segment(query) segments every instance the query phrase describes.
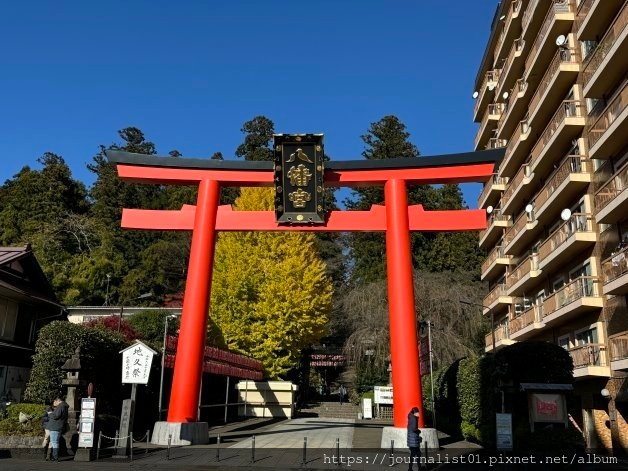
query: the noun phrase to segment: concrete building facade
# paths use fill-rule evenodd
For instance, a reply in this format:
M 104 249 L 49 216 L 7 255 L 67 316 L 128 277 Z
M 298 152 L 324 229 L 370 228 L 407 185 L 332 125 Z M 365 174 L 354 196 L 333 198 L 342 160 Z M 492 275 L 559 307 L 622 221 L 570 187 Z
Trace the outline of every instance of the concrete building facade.
M 553 342 L 568 350 L 574 362 L 575 391 L 582 415 L 574 418 L 584 430 L 588 447 L 628 448 L 628 430 L 624 417 L 628 417 L 628 318 L 627 302 L 628 280 L 628 2 L 624 0 L 505 0 L 497 7 L 488 44 L 476 80 L 474 120 L 480 124 L 475 141 L 475 149 L 506 147 L 505 156 L 492 180 L 485 185 L 477 203 L 489 211 L 488 228 L 480 233 L 480 245 L 488 255 L 482 266 L 482 278 L 489 283 L 489 292 L 483 302 L 484 315 L 491 319 L 493 331 L 486 336 L 486 352 L 517 342 L 536 340 Z

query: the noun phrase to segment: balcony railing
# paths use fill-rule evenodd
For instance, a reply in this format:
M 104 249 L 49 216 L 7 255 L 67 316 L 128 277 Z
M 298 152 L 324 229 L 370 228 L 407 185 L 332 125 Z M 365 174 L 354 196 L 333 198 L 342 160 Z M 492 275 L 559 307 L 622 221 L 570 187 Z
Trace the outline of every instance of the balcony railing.
M 563 307 L 584 297 L 600 296 L 599 280 L 595 277 L 587 276 L 583 276 L 573 280 L 543 300 L 542 309 L 542 317 L 543 319 L 557 311 Z
M 531 0 L 528 5 L 525 12 L 522 18 L 522 31 L 524 32 L 526 31 L 533 16 L 535 10 L 538 5 L 539 1 L 540 0 Z
M 533 254 L 528 257 L 517 266 L 511 273 L 507 275 L 506 280 L 506 285 L 508 289 L 510 288 L 519 281 L 526 275 L 533 271 L 538 270 L 538 258 L 537 254 Z
M 617 361 L 622 360 L 628 358 L 628 335 L 619 335 L 615 337 L 609 338 L 610 347 L 611 361 Z
M 576 31 L 580 31 L 579 30 L 588 14 L 591 8 L 596 0 L 583 0 L 578 6 L 577 16 L 576 21 Z
M 501 177 L 497 174 L 493 174 L 491 180 L 486 183 L 479 197 L 479 201 L 485 201 L 488 196 L 494 185 L 503 185 L 508 183 L 508 177 Z
M 552 138 L 556 132 L 565 121 L 566 118 L 575 117 L 580 117 L 584 116 L 584 105 L 582 102 L 573 100 L 567 100 L 562 102 L 558 109 L 545 129 L 543 133 L 532 150 L 531 155 L 531 166 L 534 167 L 536 162 L 548 143 Z
M 522 213 L 517 219 L 514 223 L 504 235 L 504 245 L 508 245 L 517 235 L 525 229 L 527 223 L 535 221 L 533 213 L 529 214 L 523 211 Z
M 574 369 L 592 366 L 607 366 L 606 353 L 606 348 L 605 344 L 589 343 L 568 350 L 573 360 Z
M 620 37 L 624 29 L 628 23 L 628 3 L 625 3 L 621 11 L 602 39 L 585 64 L 583 70 L 583 83 L 585 88 L 613 47 L 618 37 Z
M 503 248 L 500 244 L 499 246 L 497 246 L 491 251 L 482 265 L 482 273 L 485 273 L 491 265 L 495 262 L 497 258 L 501 258 L 505 257 Z
M 479 236 L 481 240 L 482 238 L 490 228 L 493 223 L 497 221 L 509 221 L 512 219 L 510 215 L 506 215 L 502 214 L 500 209 L 495 209 L 489 216 L 487 223 L 487 229 L 480 232 Z
M 609 203 L 628 187 L 628 161 L 614 174 L 601 187 L 596 193 L 594 198 L 594 202 L 596 213 L 603 209 Z
M 541 322 L 539 309 L 534 305 L 532 305 L 521 314 L 510 320 L 510 332 L 513 333 L 517 332 L 532 324 Z
M 525 45 L 525 41 L 521 38 L 514 41 L 508 56 L 507 57 L 500 76 L 500 81 L 497 87 L 499 91 L 503 85 L 503 82 L 507 76 L 514 60 L 515 56 L 522 51 Z
M 515 176 L 512 180 L 509 185 L 504 192 L 502 196 L 502 206 L 505 206 L 515 192 L 521 185 L 524 179 L 525 178 L 530 176 L 530 170 L 528 164 L 523 164 L 520 168 Z
M 521 120 L 515 131 L 511 137 L 505 152 L 505 160 L 509 159 L 513 152 L 515 147 L 517 146 L 522 135 L 524 135 L 528 133 L 530 129 L 528 123 L 528 118 L 526 117 L 522 120 Z
M 587 126 L 586 134 L 587 134 L 589 142 L 589 148 L 592 148 L 600 139 L 627 107 L 628 103 L 628 80 L 623 85 L 621 92 L 614 97 L 599 116 L 595 120 L 591 125 Z
M 602 262 L 602 271 L 604 275 L 604 283 L 606 284 L 611 282 L 627 273 L 628 273 L 628 246 L 626 246 L 613 254 Z
M 554 0 L 554 1 L 549 9 L 542 25 L 537 34 L 535 42 L 533 44 L 526 61 L 526 70 L 529 70 L 532 63 L 535 59 L 536 54 L 546 39 L 549 30 L 557 14 L 573 12 L 574 10 L 574 5 L 573 0 Z
M 504 112 L 502 114 L 498 123 L 498 127 L 500 130 L 500 132 L 506 118 L 514 105 L 514 104 L 518 97 L 518 94 L 523 92 L 527 89 L 528 83 L 523 79 L 518 79 L 515 84 L 508 98 L 508 102 L 506 104 Z
M 502 148 L 506 146 L 508 142 L 504 139 L 494 138 L 490 138 L 487 144 L 486 143 L 485 149 L 493 149 Z
M 507 323 L 495 326 L 495 333 L 494 335 L 495 339 L 495 343 L 496 343 L 509 338 L 509 328 Z M 485 338 L 485 343 L 486 347 L 493 347 L 493 334 L 489 332 Z
M 536 108 L 547 89 L 552 82 L 557 72 L 562 64 L 577 64 L 579 60 L 579 55 L 578 50 L 566 48 L 559 48 L 547 69 L 536 91 L 529 104 L 529 109 L 532 113 Z
M 483 100 L 483 96 L 491 83 L 493 88 L 496 86 L 499 78 L 499 74 L 500 70 L 496 69 L 485 72 L 486 73 L 479 91 L 479 95 L 476 101 L 474 108 L 474 114 L 477 115 L 480 105 Z
M 535 199 L 536 207 L 538 208 L 542 208 L 546 201 L 553 195 L 556 190 L 570 175 L 577 174 L 588 174 L 590 170 L 590 161 L 583 156 L 579 155 L 568 155 L 561 163 L 549 178 Z
M 501 296 L 507 296 L 506 285 L 502 283 L 495 286 L 491 292 L 484 298 L 483 303 L 484 306 L 489 306 L 497 300 Z
M 569 239 L 573 235 L 577 233 L 588 233 L 593 232 L 593 224 L 591 215 L 587 214 L 576 213 L 571 216 L 570 219 L 564 222 L 543 242 L 539 248 L 539 259 L 543 260 L 549 256 L 553 251 L 557 249 Z

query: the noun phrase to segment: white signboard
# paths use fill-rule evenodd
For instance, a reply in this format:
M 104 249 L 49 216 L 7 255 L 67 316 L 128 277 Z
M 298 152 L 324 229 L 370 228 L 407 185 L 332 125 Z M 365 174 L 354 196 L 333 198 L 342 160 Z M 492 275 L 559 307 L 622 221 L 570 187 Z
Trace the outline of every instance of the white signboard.
M 153 356 L 156 352 L 141 342 L 136 340 L 136 343 L 121 351 L 122 355 L 122 384 L 126 383 L 147 384 L 149 378 Z
M 393 388 L 386 386 L 374 386 L 374 404 L 388 404 L 393 405 Z
M 512 434 L 512 414 L 508 413 L 496 413 L 496 446 L 498 450 L 509 450 L 513 449 Z
M 369 398 L 363 398 L 363 419 L 371 419 L 373 418 L 372 411 L 373 413 L 372 404 L 372 400 Z
M 85 447 L 89 448 L 93 446 L 94 442 L 94 431 L 95 419 L 96 399 L 94 398 L 81 398 L 81 412 L 78 426 L 79 436 L 78 447 Z

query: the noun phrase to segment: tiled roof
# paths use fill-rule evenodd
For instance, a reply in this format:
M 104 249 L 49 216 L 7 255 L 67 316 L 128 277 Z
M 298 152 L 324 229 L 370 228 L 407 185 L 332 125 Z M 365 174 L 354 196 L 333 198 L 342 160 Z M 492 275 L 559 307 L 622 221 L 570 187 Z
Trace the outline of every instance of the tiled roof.
M 29 245 L 18 247 L 0 247 L 0 265 L 4 265 L 10 263 L 15 260 L 20 258 L 25 255 L 31 252 L 31 246 Z

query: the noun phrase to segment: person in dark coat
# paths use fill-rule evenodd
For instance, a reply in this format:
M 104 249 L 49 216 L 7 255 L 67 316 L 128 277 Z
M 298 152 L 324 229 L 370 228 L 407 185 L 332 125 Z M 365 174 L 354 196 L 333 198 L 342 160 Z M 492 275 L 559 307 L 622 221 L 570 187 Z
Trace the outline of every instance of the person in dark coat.
M 417 469 L 420 469 L 420 464 L 419 460 L 420 456 L 420 434 L 418 425 L 419 411 L 418 407 L 413 407 L 408 415 L 407 436 L 407 445 L 410 451 L 409 471 L 412 471 L 413 467 L 413 463 L 417 463 Z
M 41 417 L 42 427 L 44 430 L 44 437 L 42 445 L 44 452 L 44 457 L 46 461 L 49 459 L 48 456 L 51 451 L 51 448 L 49 448 L 50 440 L 50 431 L 48 428 L 49 417 L 53 410 L 52 406 L 48 406 L 45 411 Z
M 56 398 L 53 403 L 55 409 L 49 416 L 48 425 L 48 429 L 50 432 L 50 444 L 52 448 L 52 454 L 51 461 L 58 461 L 59 451 L 59 442 L 61 434 L 64 432 L 67 424 L 69 406 L 62 398 Z

